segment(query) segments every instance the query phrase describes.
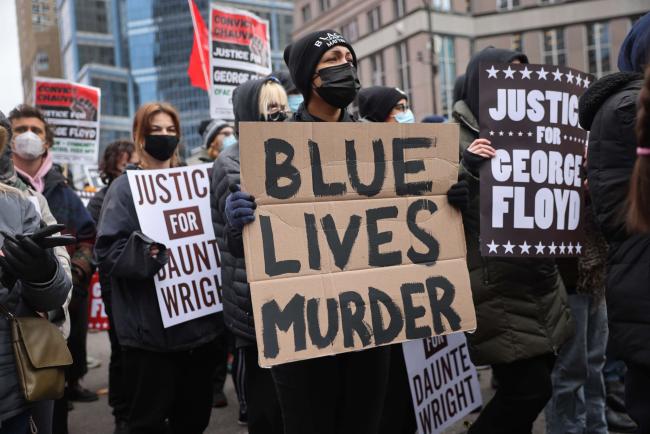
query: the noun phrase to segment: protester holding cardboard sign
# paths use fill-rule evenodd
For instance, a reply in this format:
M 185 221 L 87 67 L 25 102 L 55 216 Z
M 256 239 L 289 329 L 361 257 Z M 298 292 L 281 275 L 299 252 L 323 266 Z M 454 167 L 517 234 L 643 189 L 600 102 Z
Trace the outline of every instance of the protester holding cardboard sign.
M 253 200 L 238 188 L 240 181 L 240 148 L 238 142 L 225 149 L 214 164 L 211 185 L 211 205 L 214 230 L 221 252 L 223 264 L 222 272 L 224 305 L 224 317 L 227 327 L 235 334 L 237 348 L 234 377 L 240 402 L 240 422 L 247 422 L 250 434 L 282 434 L 283 428 L 280 408 L 270 371 L 259 367 L 249 285 L 247 281 L 241 233 L 244 222 L 252 219 Z M 233 103 L 235 118 L 235 130 L 239 133 L 239 121 L 283 121 L 289 107 L 286 93 L 277 79 L 270 77 L 246 82 L 235 89 L 233 96 Z
M 216 314 L 206 315 L 165 328 L 159 306 L 154 277 L 170 259 L 166 247 L 145 235 L 139 221 L 127 174 L 114 180 L 106 196 L 99 221 L 99 230 L 95 253 L 101 271 L 111 276 L 111 283 L 114 326 L 124 353 L 124 368 L 130 405 L 128 425 L 130 433 L 166 432 L 169 427 L 173 433 L 201 433 L 208 426 L 212 400 L 212 378 L 218 351 L 217 339 L 223 331 Z M 141 170 L 170 168 L 178 164 L 177 149 L 180 138 L 179 114 L 167 103 L 150 103 L 142 106 L 136 114 L 133 125 L 133 138 L 139 158 Z
M 479 195 L 479 167 L 496 154 L 488 139 L 479 138 L 479 76 L 481 63 L 529 63 L 525 54 L 490 47 L 476 54 L 468 64 L 462 98 L 454 107 L 454 118 L 460 123 L 461 131 L 460 151 L 462 155 L 461 178 L 468 181 L 470 188 L 470 206 L 464 217 L 468 263 L 477 315 L 477 331 L 467 335 L 473 362 L 477 365 L 491 365 L 499 384 L 495 397 L 484 408 L 479 418 L 470 429 L 470 433 L 530 433 L 534 421 L 551 396 L 551 376 L 555 354 L 571 334 L 571 320 L 566 301 L 566 294 L 553 259 L 506 259 L 482 257 L 479 248 L 479 204 L 481 199 Z

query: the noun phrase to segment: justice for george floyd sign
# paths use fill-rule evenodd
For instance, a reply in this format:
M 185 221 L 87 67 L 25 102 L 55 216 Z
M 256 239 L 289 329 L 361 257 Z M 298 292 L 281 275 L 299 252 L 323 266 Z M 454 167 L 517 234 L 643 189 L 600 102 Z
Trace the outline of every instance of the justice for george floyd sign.
M 481 252 L 483 256 L 551 257 L 580 255 L 582 251 L 583 235 L 580 227 L 583 203 L 581 171 L 587 142 L 587 133 L 578 124 L 578 100 L 593 80 L 592 76 L 569 68 L 544 65 L 516 64 L 482 64 L 480 78 L 480 107 L 479 112 L 480 136 L 489 139 L 497 152 L 495 157 L 481 167 Z
M 456 182 L 458 170 L 458 127 L 454 125 L 402 125 L 355 123 L 241 123 L 240 128 L 242 188 L 257 198 L 256 220 L 244 229 L 244 244 L 261 367 L 369 348 L 409 340 L 474 329 L 476 324 L 467 268 L 464 235 L 460 213 L 448 204 L 445 192 Z
M 209 170 L 211 164 L 159 170 L 128 170 L 127 174 L 139 222 L 143 233 L 153 240 L 166 246 L 169 260 L 154 277 L 158 301 L 164 327 L 169 327 L 222 310 L 220 258 L 212 224 L 209 197 Z
M 469 414 L 482 405 L 481 389 L 476 369 L 470 358 L 464 333 L 455 333 L 445 336 L 437 336 L 416 341 L 410 341 L 403 344 L 403 350 L 418 430 L 418 434 L 427 434 L 440 433 Z

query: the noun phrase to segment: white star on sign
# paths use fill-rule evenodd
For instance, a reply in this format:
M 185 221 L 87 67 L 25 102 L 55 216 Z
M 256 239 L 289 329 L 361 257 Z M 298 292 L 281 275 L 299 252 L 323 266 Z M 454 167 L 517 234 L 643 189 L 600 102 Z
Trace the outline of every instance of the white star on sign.
M 561 78 L 564 74 L 559 71 L 559 68 L 557 68 L 555 72 L 552 72 L 552 73 L 554 76 L 554 81 L 561 81 Z
M 548 247 L 551 254 L 555 254 L 557 249 L 557 246 L 556 246 L 553 241 Z
M 543 66 L 539 71 L 536 71 L 536 72 L 538 75 L 538 79 L 541 80 L 545 80 L 547 79 L 546 75 L 547 77 L 548 72 L 544 70 Z
M 568 252 L 568 254 L 573 254 L 574 247 L 572 243 L 570 243 L 567 248 Z
M 526 241 L 523 241 L 525 242 L 521 245 L 519 245 L 519 247 L 521 250 L 522 255 L 524 253 L 528 254 L 531 252 L 529 251 L 532 246 L 528 245 Z
M 560 246 L 559 245 L 560 253 L 560 254 L 564 254 L 566 249 L 566 247 L 564 243 L 562 242 Z
M 514 249 L 515 245 L 511 244 L 509 240 L 508 240 L 507 244 L 504 244 L 503 246 L 505 249 L 505 253 L 509 253 L 513 254 L 513 247 Z
M 569 73 L 566 74 L 567 82 L 568 83 L 573 83 L 573 80 L 574 76 L 570 70 Z
M 496 245 L 493 239 L 491 243 L 492 244 L 487 244 L 488 249 L 489 247 L 489 252 L 487 253 L 498 253 L 497 249 L 499 246 L 497 243 Z
M 582 248 L 581 244 L 579 243 L 578 242 L 575 246 L 576 254 L 581 254 Z
M 523 70 L 519 71 L 521 73 L 522 77 L 522 79 L 524 78 L 528 79 L 532 78 L 530 76 L 533 71 L 532 70 L 528 70 L 527 65 Z
M 508 134 L 508 136 L 512 137 L 514 133 L 511 131 L 509 131 Z
M 590 84 L 590 82 L 586 76 L 583 80 L 583 86 L 584 88 L 588 88 Z
M 568 137 L 565 133 L 563 137 L 565 141 L 566 140 L 567 140 Z
M 492 64 L 491 68 L 486 70 L 487 73 L 488 71 L 488 78 L 498 78 L 497 73 L 500 71 L 496 69 L 495 69 L 493 65 Z
M 519 131 L 518 134 L 519 137 L 522 137 L 523 136 L 523 132 Z
M 576 83 L 579 87 L 580 86 L 582 85 L 582 80 L 583 80 L 579 74 L 576 78 Z
M 499 131 L 499 136 L 503 136 L 504 134 L 504 132 L 503 131 Z
M 535 246 L 536 250 L 536 254 L 543 254 L 544 252 L 545 247 L 540 241 L 539 244 Z
M 527 134 L 528 137 L 532 137 L 533 133 L 529 131 Z
M 516 71 L 511 69 L 510 65 L 507 70 L 503 70 L 503 71 L 505 75 L 506 80 L 507 78 L 514 79 L 514 74 Z
M 490 131 L 489 134 L 490 136 L 494 136 L 494 131 Z

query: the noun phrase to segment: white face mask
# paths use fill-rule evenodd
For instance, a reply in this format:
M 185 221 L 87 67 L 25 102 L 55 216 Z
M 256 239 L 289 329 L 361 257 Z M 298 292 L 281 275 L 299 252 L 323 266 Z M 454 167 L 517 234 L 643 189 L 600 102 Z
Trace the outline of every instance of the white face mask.
M 44 154 L 46 150 L 42 139 L 37 135 L 31 131 L 27 131 L 14 137 L 14 152 L 20 157 L 26 160 L 35 160 Z

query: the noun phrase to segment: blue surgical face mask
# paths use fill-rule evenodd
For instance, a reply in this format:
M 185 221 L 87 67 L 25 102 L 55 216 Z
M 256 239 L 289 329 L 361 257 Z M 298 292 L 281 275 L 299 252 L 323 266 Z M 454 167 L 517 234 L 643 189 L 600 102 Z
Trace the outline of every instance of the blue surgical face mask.
M 298 109 L 300 105 L 304 100 L 303 96 L 300 94 L 291 94 L 293 95 L 288 95 L 288 104 L 290 109 L 293 113 L 297 112 Z
M 398 123 L 415 123 L 415 118 L 413 113 L 410 109 L 399 113 L 393 116 Z
M 230 134 L 223 139 L 222 144 L 222 149 L 226 149 L 236 144 L 238 141 L 234 134 Z

